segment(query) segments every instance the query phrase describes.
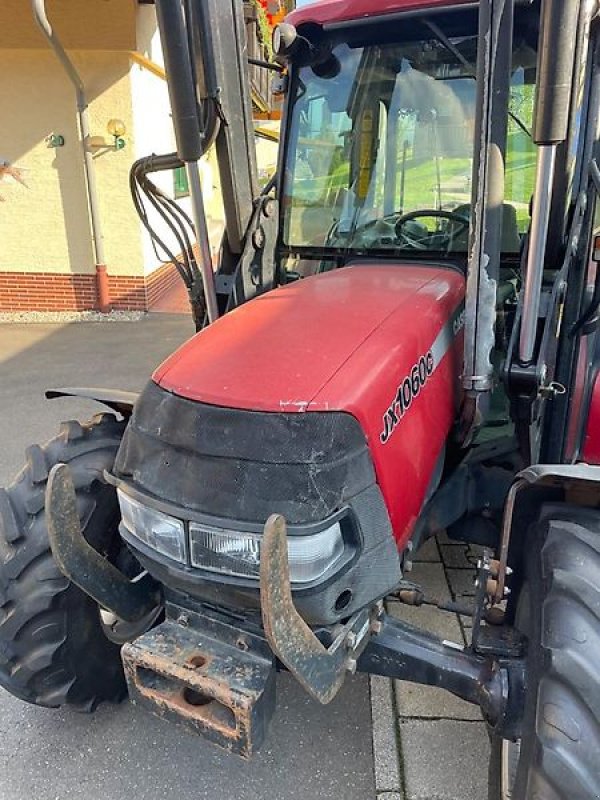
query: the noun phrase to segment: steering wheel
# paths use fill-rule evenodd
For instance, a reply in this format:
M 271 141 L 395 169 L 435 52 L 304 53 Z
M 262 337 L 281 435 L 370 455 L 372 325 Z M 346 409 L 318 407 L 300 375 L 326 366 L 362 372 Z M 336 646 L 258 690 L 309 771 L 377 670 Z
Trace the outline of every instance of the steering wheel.
M 446 249 L 449 250 L 455 239 L 459 235 L 469 228 L 470 220 L 461 215 L 454 212 L 441 209 L 418 209 L 399 216 L 395 224 L 395 231 L 396 237 L 400 240 L 404 240 L 408 245 L 414 249 L 420 249 L 424 250 L 429 249 L 428 244 L 429 234 L 424 238 L 420 239 L 405 233 L 402 230 L 406 223 L 421 217 L 431 217 L 444 219 L 458 225 L 458 229 L 450 233 L 443 232 L 447 238 Z M 437 232 L 438 237 L 442 232 Z

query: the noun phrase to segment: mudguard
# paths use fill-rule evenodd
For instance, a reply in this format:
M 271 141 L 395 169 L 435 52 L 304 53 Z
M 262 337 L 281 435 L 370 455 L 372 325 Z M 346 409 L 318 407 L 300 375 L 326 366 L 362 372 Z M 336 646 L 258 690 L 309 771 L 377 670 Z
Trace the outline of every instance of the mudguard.
M 139 393 L 124 391 L 116 389 L 86 388 L 74 387 L 64 387 L 66 388 L 47 389 L 44 396 L 49 400 L 61 397 L 76 397 L 93 400 L 100 403 L 127 418 L 131 416 L 135 404 L 139 396 Z

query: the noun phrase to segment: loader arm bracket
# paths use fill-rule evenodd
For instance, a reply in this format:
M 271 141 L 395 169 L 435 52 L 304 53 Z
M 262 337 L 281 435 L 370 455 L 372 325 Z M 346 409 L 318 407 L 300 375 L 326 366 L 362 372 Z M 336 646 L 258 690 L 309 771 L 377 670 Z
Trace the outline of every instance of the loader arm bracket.
M 48 533 L 52 553 L 62 573 L 97 602 L 100 607 L 112 612 L 120 618 L 129 622 L 136 622 L 153 613 L 161 602 L 159 589 L 148 573 L 140 581 L 132 582 L 86 541 L 82 531 L 73 480 L 69 467 L 65 464 L 56 464 L 50 472 L 47 487 L 45 504 L 48 521 Z
M 282 515 L 271 515 L 265 525 L 260 564 L 260 591 L 263 625 L 268 642 L 276 656 L 289 670 L 308 693 L 323 704 L 329 703 L 341 688 L 347 671 L 353 671 L 356 666 L 356 658 L 366 644 L 371 626 L 371 612 L 366 608 L 354 615 L 338 634 L 329 648 L 325 647 L 299 614 L 293 603 L 289 574 L 286 522 Z

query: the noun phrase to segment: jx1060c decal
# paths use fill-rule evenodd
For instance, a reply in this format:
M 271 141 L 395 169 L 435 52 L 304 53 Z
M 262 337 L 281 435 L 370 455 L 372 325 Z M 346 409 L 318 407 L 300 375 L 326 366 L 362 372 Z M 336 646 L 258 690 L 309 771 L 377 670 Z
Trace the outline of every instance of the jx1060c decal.
M 393 402 L 386 411 L 383 418 L 383 430 L 380 436 L 381 443 L 385 444 L 404 415 L 412 405 L 413 399 L 417 397 L 433 372 L 434 366 L 434 359 L 431 350 L 421 357 L 401 383 Z
M 386 444 L 400 422 L 422 390 L 438 365 L 450 347 L 455 338 L 463 328 L 465 313 L 463 303 L 456 310 L 451 318 L 439 333 L 430 350 L 421 356 L 400 383 L 394 399 L 382 417 L 383 427 L 380 437 L 381 444 Z

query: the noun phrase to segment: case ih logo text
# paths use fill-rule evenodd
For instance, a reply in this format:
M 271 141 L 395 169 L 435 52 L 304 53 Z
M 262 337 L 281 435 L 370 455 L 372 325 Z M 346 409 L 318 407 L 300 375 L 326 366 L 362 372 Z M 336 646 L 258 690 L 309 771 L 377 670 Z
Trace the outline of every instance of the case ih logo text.
M 383 429 L 380 435 L 381 444 L 386 444 L 402 418 L 411 406 L 413 401 L 419 394 L 433 372 L 434 366 L 434 358 L 431 350 L 420 358 L 400 384 L 393 402 L 386 411 L 383 417 Z
M 465 322 L 465 316 L 466 312 L 464 306 L 460 312 L 453 321 L 453 335 L 457 336 L 459 332 L 463 329 Z

